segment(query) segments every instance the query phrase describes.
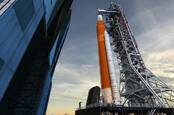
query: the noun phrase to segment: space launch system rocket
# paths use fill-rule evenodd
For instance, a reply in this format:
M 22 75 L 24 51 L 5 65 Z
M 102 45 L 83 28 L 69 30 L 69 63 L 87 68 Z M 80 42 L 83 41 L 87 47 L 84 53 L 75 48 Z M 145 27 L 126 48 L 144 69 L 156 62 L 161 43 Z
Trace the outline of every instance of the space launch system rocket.
M 105 35 L 104 37 L 105 33 L 104 35 L 105 30 L 105 26 L 102 15 L 98 15 L 97 26 L 97 36 L 98 46 L 99 58 L 100 70 L 101 84 L 102 94 L 103 102 L 108 104 L 112 102 L 111 83 L 110 85 L 109 71 L 107 57 L 106 49 L 105 44 Z
M 105 27 L 105 24 L 103 18 L 101 14 L 98 15 L 97 26 L 97 34 L 98 46 L 99 58 L 100 70 L 101 84 L 102 94 L 103 102 L 107 104 L 111 104 L 112 103 L 118 105 L 120 104 L 120 100 L 119 85 L 119 81 L 120 80 L 116 79 L 116 75 L 115 70 L 113 58 L 110 43 L 109 36 L 107 31 Z

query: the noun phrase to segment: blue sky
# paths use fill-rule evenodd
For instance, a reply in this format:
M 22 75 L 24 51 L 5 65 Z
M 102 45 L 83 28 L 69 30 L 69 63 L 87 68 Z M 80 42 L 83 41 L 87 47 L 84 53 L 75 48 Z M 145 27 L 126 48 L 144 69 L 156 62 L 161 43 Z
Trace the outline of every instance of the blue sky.
M 71 25 L 64 45 L 61 54 L 54 74 L 52 91 L 51 93 L 48 110 L 48 115 L 63 115 L 66 113 L 73 115 L 75 110 L 78 106 L 78 102 L 82 101 L 84 106 L 85 104 L 88 91 L 91 87 L 96 85 L 100 85 L 99 69 L 98 62 L 98 57 L 96 37 L 96 28 L 97 8 L 107 8 L 111 0 L 74 0 L 72 7 Z M 131 28 L 139 47 L 141 53 L 147 67 L 154 73 L 167 83 L 172 85 L 174 78 L 174 38 L 174 5 L 173 7 L 174 1 L 172 0 L 118 0 L 118 3 L 122 6 L 127 17 Z

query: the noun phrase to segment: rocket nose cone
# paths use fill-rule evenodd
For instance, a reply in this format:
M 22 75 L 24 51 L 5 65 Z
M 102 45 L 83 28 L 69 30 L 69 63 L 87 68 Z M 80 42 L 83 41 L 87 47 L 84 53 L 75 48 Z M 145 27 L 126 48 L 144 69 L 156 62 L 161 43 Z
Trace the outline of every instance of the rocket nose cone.
M 103 16 L 100 14 L 99 13 L 97 20 L 99 21 L 103 21 Z

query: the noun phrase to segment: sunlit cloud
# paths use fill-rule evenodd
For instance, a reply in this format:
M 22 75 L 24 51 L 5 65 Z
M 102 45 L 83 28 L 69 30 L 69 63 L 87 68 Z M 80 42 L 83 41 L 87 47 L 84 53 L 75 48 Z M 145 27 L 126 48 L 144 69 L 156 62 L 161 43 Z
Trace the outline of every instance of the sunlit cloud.
M 61 111 L 60 106 L 63 105 L 67 106 L 67 102 L 71 109 L 71 113 L 74 113 L 75 109 L 78 107 L 78 103 L 79 101 L 83 102 L 83 105 L 85 105 L 89 89 L 93 87 L 94 86 L 99 85 L 99 77 L 96 76 L 100 76 L 96 73 L 96 67 L 95 65 L 87 64 L 83 64 L 76 66 L 78 65 L 71 64 L 67 63 L 69 64 L 58 64 L 56 70 L 57 70 L 54 75 L 53 85 L 54 89 L 52 89 L 50 101 L 50 103 L 60 109 L 56 109 Z

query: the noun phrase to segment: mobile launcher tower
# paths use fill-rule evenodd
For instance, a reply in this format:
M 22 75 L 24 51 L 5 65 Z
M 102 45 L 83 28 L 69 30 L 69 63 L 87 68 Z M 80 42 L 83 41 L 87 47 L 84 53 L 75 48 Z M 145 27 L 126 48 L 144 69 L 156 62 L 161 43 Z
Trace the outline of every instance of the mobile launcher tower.
M 149 70 L 146 67 L 137 46 L 137 44 L 128 24 L 127 20 L 123 13 L 123 10 L 118 4 L 112 3 L 111 4 L 108 10 L 100 9 L 98 10 L 97 31 L 98 46 L 99 56 L 100 69 L 101 79 L 101 93 L 102 97 L 101 101 L 93 101 L 97 103 L 90 104 L 92 105 L 87 105 L 85 109 L 80 108 L 76 112 L 77 115 L 93 114 L 97 115 L 102 114 L 107 114 L 112 115 L 119 114 L 128 114 L 145 115 L 162 114 L 173 115 L 174 99 L 174 90 L 162 81 Z M 116 76 L 116 72 L 115 63 L 119 64 L 120 76 Z

